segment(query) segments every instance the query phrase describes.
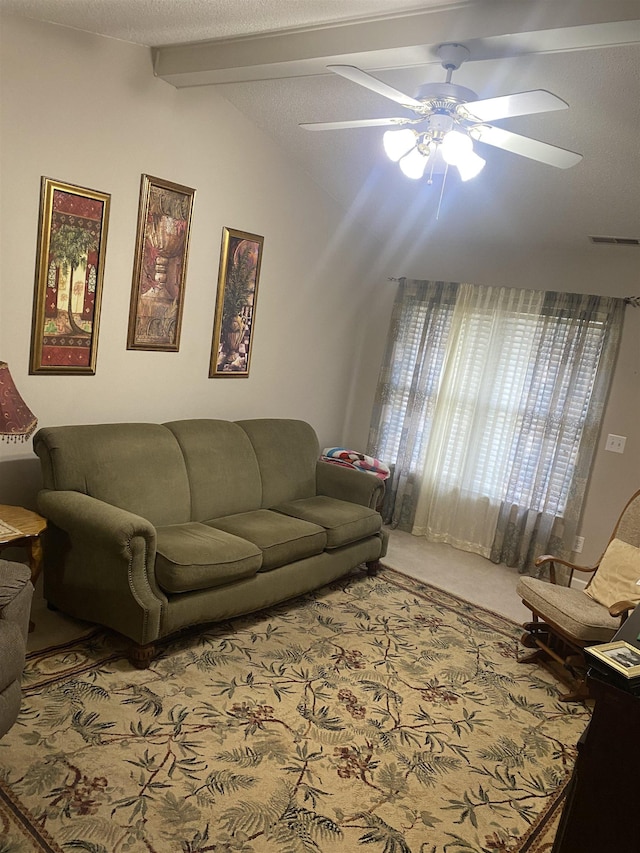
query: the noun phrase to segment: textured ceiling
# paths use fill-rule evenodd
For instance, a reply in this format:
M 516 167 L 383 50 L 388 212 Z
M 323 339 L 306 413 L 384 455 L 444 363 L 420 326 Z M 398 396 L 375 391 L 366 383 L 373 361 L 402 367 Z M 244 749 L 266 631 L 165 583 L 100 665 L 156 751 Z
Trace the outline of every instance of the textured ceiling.
M 0 8 L 25 16 L 148 46 L 184 43 L 295 28 L 381 15 L 388 15 L 409 10 L 450 5 L 460 0 L 424 0 L 418 3 L 407 0 L 0 0 Z
M 149 46 L 183 45 L 155 51 L 156 73 L 175 85 L 200 85 L 213 79 L 226 81 L 201 89 L 226 98 L 263 130 L 322 187 L 368 226 L 392 235 L 395 230 L 470 244 L 543 246 L 574 249 L 587 248 L 589 234 L 640 238 L 640 0 L 458 0 L 414 3 L 400 0 L 123 0 L 0 0 L 2 10 Z M 438 41 L 463 41 L 471 47 L 472 59 L 454 74 L 454 81 L 488 97 L 543 87 L 569 102 L 570 110 L 511 119 L 500 123 L 507 129 L 583 153 L 581 164 L 563 171 L 483 145 L 480 152 L 488 164 L 479 177 L 463 185 L 453 176 L 446 183 L 438 219 L 439 187 L 408 180 L 381 153 L 381 127 L 311 133 L 298 127 L 298 123 L 398 115 L 397 105 L 325 70 L 334 61 L 356 64 L 411 95 L 421 83 L 445 79 L 434 53 Z M 200 41 L 217 40 L 203 58 Z

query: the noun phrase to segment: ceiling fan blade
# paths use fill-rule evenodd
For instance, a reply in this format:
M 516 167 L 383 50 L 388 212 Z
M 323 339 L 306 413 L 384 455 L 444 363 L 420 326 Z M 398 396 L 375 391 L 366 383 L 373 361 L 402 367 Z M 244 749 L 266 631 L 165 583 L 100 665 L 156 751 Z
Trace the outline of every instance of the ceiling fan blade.
M 350 80 L 400 104 L 409 108 L 420 108 L 423 106 L 421 102 L 410 96 L 405 94 L 386 84 L 369 74 L 354 66 L 346 65 L 329 65 L 327 68 L 337 74 Z
M 377 119 L 367 119 L 325 122 L 300 123 L 299 127 L 309 130 L 330 130 L 351 128 L 366 127 L 385 126 L 394 125 L 399 127 L 411 120 L 400 118 L 379 118 Z
M 510 132 L 493 126 L 489 125 L 472 128 L 472 137 L 477 139 L 481 142 L 559 168 L 568 168 L 577 164 L 582 160 L 582 155 L 556 146 Z
M 558 110 L 567 109 L 569 105 L 559 97 L 546 90 L 540 89 L 492 98 L 468 102 L 459 106 L 456 111 L 462 115 L 467 115 L 480 121 L 491 121 L 499 119 Z

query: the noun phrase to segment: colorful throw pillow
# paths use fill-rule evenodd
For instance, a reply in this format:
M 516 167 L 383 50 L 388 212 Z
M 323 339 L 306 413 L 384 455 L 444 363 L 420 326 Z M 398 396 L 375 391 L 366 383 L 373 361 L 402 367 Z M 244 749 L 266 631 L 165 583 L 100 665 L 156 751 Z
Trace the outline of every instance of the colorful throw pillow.
M 608 546 L 597 571 L 592 581 L 585 591 L 592 598 L 607 607 L 611 607 L 615 603 L 628 600 L 640 604 L 640 549 L 618 539 L 613 539 Z

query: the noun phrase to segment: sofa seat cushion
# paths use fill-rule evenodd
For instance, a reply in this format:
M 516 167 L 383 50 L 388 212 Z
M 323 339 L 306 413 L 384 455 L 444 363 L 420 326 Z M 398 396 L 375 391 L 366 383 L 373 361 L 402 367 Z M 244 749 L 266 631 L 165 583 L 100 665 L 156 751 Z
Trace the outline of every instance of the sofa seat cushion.
M 262 565 L 259 571 L 268 571 L 292 562 L 319 554 L 324 550 L 328 538 L 324 529 L 316 524 L 296 518 L 291 518 L 279 513 L 263 509 L 249 512 L 235 514 L 206 522 L 208 525 L 236 536 L 241 536 L 251 542 L 262 551 Z
M 277 512 L 316 524 L 324 528 L 327 533 L 327 548 L 337 548 L 376 534 L 380 531 L 382 523 L 381 515 L 374 510 L 356 503 L 320 495 L 280 504 L 274 508 Z
M 196 522 L 183 523 L 157 528 L 156 562 L 155 566 L 157 583 L 168 593 L 178 593 L 221 586 L 255 575 L 262 563 L 262 555 L 260 549 L 246 539 Z

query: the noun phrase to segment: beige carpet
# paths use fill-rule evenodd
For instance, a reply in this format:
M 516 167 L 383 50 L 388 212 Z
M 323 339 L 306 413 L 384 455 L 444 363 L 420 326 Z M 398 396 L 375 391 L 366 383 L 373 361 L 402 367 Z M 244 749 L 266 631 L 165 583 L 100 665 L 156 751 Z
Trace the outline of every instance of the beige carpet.
M 161 657 L 146 671 L 131 670 L 113 636 L 97 631 L 84 639 L 30 654 L 24 679 L 25 696 L 20 720 L 0 743 L 0 850 L 106 853 L 333 853 L 488 853 L 541 853 L 550 849 L 560 800 L 575 758 L 575 745 L 589 718 L 584 705 L 559 703 L 556 684 L 545 671 L 515 661 L 520 628 L 503 617 L 388 569 L 374 579 L 358 573 L 308 596 L 252 616 L 193 632 L 165 646 Z

